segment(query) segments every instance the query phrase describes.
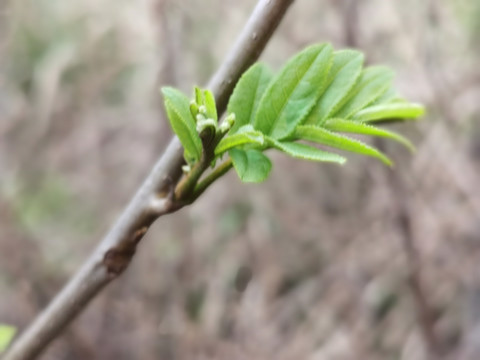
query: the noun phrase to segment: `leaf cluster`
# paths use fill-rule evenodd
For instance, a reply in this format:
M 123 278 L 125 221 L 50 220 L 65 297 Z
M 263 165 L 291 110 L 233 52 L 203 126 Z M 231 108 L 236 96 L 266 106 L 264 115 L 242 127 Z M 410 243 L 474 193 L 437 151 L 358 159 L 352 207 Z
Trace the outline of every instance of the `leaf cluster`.
M 409 102 L 398 95 L 392 84 L 394 75 L 391 69 L 381 66 L 364 67 L 364 55 L 356 50 L 334 51 L 330 44 L 318 44 L 306 48 L 290 59 L 276 75 L 263 63 L 255 63 L 240 78 L 229 100 L 226 119 L 219 127 L 214 98 L 209 91 L 195 88 L 195 101 L 189 102 L 188 98 L 177 90 L 170 88 L 163 88 L 167 113 L 173 129 L 184 146 L 186 163 L 193 166 L 205 153 L 205 137 L 209 138 L 213 165 L 215 160 L 227 153 L 240 179 L 245 182 L 261 182 L 267 178 L 272 167 L 271 160 L 263 153 L 269 149 L 275 149 L 295 158 L 322 162 L 345 163 L 346 157 L 331 151 L 335 149 L 352 152 L 374 157 L 388 165 L 393 162 L 381 151 L 346 134 L 368 135 L 387 138 L 396 141 L 413 150 L 413 145 L 404 136 L 373 125 L 388 120 L 403 120 L 417 118 L 425 112 L 423 106 Z

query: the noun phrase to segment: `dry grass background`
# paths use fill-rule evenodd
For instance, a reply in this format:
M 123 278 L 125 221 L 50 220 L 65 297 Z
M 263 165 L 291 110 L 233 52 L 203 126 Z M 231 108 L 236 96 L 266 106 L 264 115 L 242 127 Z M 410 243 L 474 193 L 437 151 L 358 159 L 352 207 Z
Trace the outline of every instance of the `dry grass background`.
M 296 51 L 313 42 L 330 41 L 337 47 L 355 46 L 365 51 L 370 63 L 385 63 L 397 70 L 397 85 L 408 98 L 426 103 L 428 114 L 422 122 L 400 125 L 419 147 L 414 157 L 395 144 L 378 143 L 397 161 L 394 174 L 375 160 L 351 156 L 347 166 L 317 165 L 274 155 L 275 168 L 270 179 L 262 185 L 242 185 L 232 173 L 223 178 L 194 205 L 158 221 L 149 232 L 129 270 L 103 293 L 41 359 L 193 359 L 426 360 L 423 325 L 417 319 L 418 306 L 410 284 L 412 265 L 404 244 L 414 243 L 418 254 L 424 293 L 434 315 L 432 323 L 440 346 L 451 359 L 478 359 L 474 345 L 480 342 L 480 125 L 480 41 L 480 4 L 478 0 L 356 0 L 296 1 L 261 59 L 277 68 Z M 0 321 L 24 327 L 76 269 L 122 209 L 172 134 L 163 116 L 159 86 L 168 83 L 189 92 L 193 84 L 204 84 L 222 59 L 256 1 L 91 0 L 11 0 L 0 3 Z

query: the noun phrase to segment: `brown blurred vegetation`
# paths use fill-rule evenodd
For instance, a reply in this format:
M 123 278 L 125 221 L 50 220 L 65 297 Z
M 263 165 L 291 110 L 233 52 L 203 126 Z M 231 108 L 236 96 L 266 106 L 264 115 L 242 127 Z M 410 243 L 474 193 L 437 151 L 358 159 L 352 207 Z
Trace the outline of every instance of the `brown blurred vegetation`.
M 426 360 L 429 346 L 453 359 L 480 359 L 480 346 L 480 41 L 480 0 L 462 0 L 300 0 L 295 3 L 261 59 L 276 67 L 307 44 L 329 40 L 337 48 L 352 46 L 365 50 L 369 63 L 384 63 L 396 69 L 398 86 L 407 98 L 425 103 L 429 113 L 422 122 L 399 125 L 398 129 L 412 138 L 419 149 L 414 156 L 395 144 L 379 143 L 397 162 L 393 172 L 375 160 L 353 156 L 345 167 L 295 161 L 275 153 L 273 174 L 264 185 L 242 185 L 233 173 L 227 175 L 192 206 L 158 221 L 150 230 L 129 270 L 103 293 L 41 359 L 193 359 Z M 163 115 L 158 86 L 168 83 L 189 92 L 194 84 L 204 84 L 223 58 L 256 1 L 93 0 L 13 0 L 0 2 L 0 321 L 24 328 L 75 270 L 118 215 L 172 135 Z

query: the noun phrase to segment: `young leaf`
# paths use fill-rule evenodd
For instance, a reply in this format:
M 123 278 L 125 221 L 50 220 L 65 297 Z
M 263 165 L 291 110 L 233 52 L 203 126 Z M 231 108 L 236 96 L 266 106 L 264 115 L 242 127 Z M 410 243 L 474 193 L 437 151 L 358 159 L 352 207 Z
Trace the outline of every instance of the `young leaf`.
M 368 106 L 370 106 L 382 104 L 384 104 L 397 101 L 397 100 L 401 99 L 397 91 L 394 86 L 391 85 L 389 89 L 386 90 L 384 94 L 383 94 L 377 99 Z
M 372 103 L 380 97 L 390 88 L 393 77 L 393 71 L 385 67 L 377 66 L 373 66 L 363 70 L 359 80 L 349 95 L 348 101 L 337 111 L 336 111 L 332 117 L 338 117 L 347 119 L 360 110 Z
M 418 104 L 405 102 L 392 102 L 394 103 L 381 104 L 373 106 L 368 107 L 360 111 L 354 115 L 353 119 L 366 122 L 388 119 L 397 118 L 407 119 L 408 118 L 416 118 L 424 114 L 424 107 Z
M 344 157 L 337 154 L 328 152 L 311 146 L 299 143 L 291 142 L 283 142 L 270 138 L 267 139 L 271 146 L 295 158 L 314 161 L 325 162 L 331 162 L 343 164 L 347 161 Z
M 296 126 L 301 123 L 316 103 L 324 89 L 327 79 L 327 75 L 332 62 L 333 53 L 331 45 L 327 44 L 310 46 L 288 61 L 282 70 L 269 85 L 260 101 L 254 124 L 255 128 L 275 139 L 283 139 L 292 134 Z
M 345 136 L 334 133 L 319 127 L 307 125 L 297 127 L 295 134 L 296 138 L 309 141 L 343 150 L 370 156 L 377 158 L 391 167 L 392 164 L 391 160 L 385 155 L 378 150 L 357 140 L 349 138 Z
M 328 86 L 311 112 L 304 123 L 315 125 L 321 124 L 330 114 L 334 112 L 342 105 L 358 79 L 361 73 L 364 60 L 363 54 L 358 51 L 350 50 L 342 50 L 334 53 L 333 65 L 328 75 Z
M 352 133 L 359 134 L 382 137 L 397 141 L 407 147 L 410 151 L 414 152 L 415 150 L 414 146 L 409 140 L 402 136 L 393 132 L 375 127 L 364 123 L 348 120 L 333 118 L 335 119 L 328 119 L 324 124 L 324 128 L 331 131 L 336 132 Z
M 256 144 L 262 146 L 264 143 L 264 137 L 262 133 L 258 131 L 250 131 L 248 132 L 240 132 L 223 138 L 215 149 L 215 154 L 216 156 L 220 155 L 226 151 L 230 150 L 232 148 L 247 144 Z
M 204 93 L 201 88 L 200 88 L 196 86 L 194 87 L 195 103 L 199 106 L 204 104 Z
M 204 101 L 207 112 L 207 117 L 214 120 L 216 123 L 218 119 L 216 107 L 215 99 L 212 93 L 207 89 L 203 91 L 204 97 Z
M 245 150 L 234 148 L 229 151 L 234 167 L 240 179 L 244 182 L 249 182 L 258 183 L 266 180 L 271 170 L 272 166 L 271 160 L 258 150 L 252 149 Z
M 269 67 L 261 63 L 257 63 L 249 68 L 242 76 L 236 85 L 232 95 L 229 100 L 227 112 L 235 114 L 235 123 L 229 133 L 234 133 L 241 127 L 247 124 L 251 124 L 253 125 L 259 102 L 273 76 L 273 73 Z
M 185 157 L 188 163 L 192 163 L 198 161 L 200 158 L 202 150 L 202 145 L 201 140 L 196 130 L 196 125 L 190 111 L 190 105 L 189 100 L 183 93 L 173 88 L 165 87 L 161 89 L 165 99 L 165 107 L 172 128 L 178 137 L 184 148 L 185 153 Z
M 15 335 L 16 331 L 14 327 L 0 323 L 0 354 L 6 349 Z

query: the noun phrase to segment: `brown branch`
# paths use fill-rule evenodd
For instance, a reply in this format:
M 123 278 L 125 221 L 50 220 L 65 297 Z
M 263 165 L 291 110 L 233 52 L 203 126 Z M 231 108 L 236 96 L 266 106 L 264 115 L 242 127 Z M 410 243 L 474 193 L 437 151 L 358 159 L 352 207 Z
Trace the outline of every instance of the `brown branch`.
M 80 269 L 47 307 L 20 336 L 2 358 L 4 360 L 24 360 L 33 359 L 39 355 L 86 306 L 107 284 L 121 274 L 126 268 L 134 255 L 136 246 L 151 225 L 158 217 L 179 209 L 176 203 L 170 198 L 172 189 L 181 176 L 181 167 L 183 163 L 182 148 L 177 138 L 173 138 L 169 145 L 116 223 Z M 259 56 L 293 0 L 260 0 L 230 53 L 211 80 L 208 87 L 215 95 L 219 115 L 224 112 L 226 104 L 235 84 L 241 75 Z

